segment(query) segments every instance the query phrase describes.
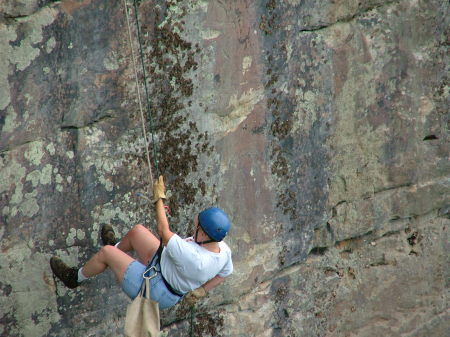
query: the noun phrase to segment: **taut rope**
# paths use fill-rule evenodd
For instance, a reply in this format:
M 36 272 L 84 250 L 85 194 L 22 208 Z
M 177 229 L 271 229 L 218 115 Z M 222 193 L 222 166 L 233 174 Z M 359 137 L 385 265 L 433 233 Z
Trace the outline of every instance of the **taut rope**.
M 124 8 L 126 16 L 127 27 L 129 42 L 131 53 L 134 72 L 139 106 L 141 121 L 143 132 L 146 152 L 146 156 L 149 173 L 150 187 L 154 186 L 153 185 L 153 175 L 151 163 L 150 159 L 149 146 L 145 123 L 145 119 L 144 114 L 140 88 L 137 68 L 136 57 L 134 52 L 132 35 L 130 25 L 130 20 L 126 0 L 123 0 Z M 155 140 L 151 112 L 151 107 L 149 95 L 147 85 L 147 81 L 144 64 L 142 46 L 140 36 L 139 24 L 137 20 L 136 23 L 141 54 L 140 53 L 143 74 L 145 91 L 147 99 L 147 105 L 150 127 L 152 141 L 153 157 L 155 161 L 155 165 L 157 176 L 159 176 L 159 167 L 157 157 L 157 146 Z M 136 21 L 137 19 L 137 9 L 136 0 L 134 0 L 135 11 Z

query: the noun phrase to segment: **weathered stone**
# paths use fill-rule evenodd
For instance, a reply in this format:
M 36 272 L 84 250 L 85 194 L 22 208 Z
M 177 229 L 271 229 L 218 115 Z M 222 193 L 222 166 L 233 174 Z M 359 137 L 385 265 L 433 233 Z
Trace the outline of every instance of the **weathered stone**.
M 0 23 L 4 19 L 12 19 L 24 17 L 28 16 L 34 13 L 48 4 L 56 0 L 3 0 L 0 4 Z
M 194 336 L 446 336 L 449 328 L 448 283 L 450 176 L 448 57 L 449 3 L 437 0 L 259 1 L 146 1 L 138 1 L 140 28 L 150 102 L 143 100 L 153 173 L 166 176 L 171 227 L 183 236 L 192 233 L 192 216 L 207 205 L 219 205 L 229 213 L 234 225 L 227 241 L 234 253 L 235 274 L 199 304 L 191 327 L 191 311 L 184 302 L 162 313 L 163 336 L 188 336 L 192 327 Z M 0 5 L 0 295 L 0 336 L 121 336 L 127 300 L 109 272 L 89 281 L 73 292 L 54 280 L 47 260 L 55 254 L 71 265 L 80 265 L 100 247 L 99 228 L 109 222 L 121 236 L 136 222 L 154 229 L 152 207 L 135 193 L 148 191 L 149 177 L 126 20 L 123 3 L 105 0 L 25 1 L 3 1 Z M 128 0 L 134 54 L 139 55 L 133 4 Z M 137 58 L 141 94 L 145 94 L 141 66 Z

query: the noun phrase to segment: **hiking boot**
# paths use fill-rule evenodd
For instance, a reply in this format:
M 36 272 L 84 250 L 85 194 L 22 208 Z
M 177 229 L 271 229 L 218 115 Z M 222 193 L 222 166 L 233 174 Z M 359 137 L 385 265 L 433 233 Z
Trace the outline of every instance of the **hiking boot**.
M 69 267 L 59 258 L 54 255 L 50 260 L 50 265 L 53 272 L 55 276 L 59 278 L 68 288 L 75 288 L 79 286 L 78 277 L 78 269 Z
M 101 229 L 101 237 L 103 245 L 110 245 L 114 246 L 116 245 L 118 241 L 116 238 L 115 233 L 111 225 L 105 224 Z

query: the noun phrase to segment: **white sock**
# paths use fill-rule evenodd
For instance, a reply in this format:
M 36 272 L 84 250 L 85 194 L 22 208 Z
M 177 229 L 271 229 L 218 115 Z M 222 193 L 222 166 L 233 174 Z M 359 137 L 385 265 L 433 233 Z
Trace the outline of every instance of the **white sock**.
M 117 248 L 118 248 L 118 244 L 119 245 L 121 241 L 119 241 L 113 246 Z
M 78 280 L 76 280 L 80 283 L 88 279 L 89 278 L 85 276 L 82 272 L 82 268 L 81 267 L 78 271 Z

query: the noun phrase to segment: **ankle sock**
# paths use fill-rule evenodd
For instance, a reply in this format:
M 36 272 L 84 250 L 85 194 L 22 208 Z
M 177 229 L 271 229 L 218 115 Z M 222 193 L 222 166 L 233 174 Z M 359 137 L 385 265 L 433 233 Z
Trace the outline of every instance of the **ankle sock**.
M 85 276 L 82 272 L 82 268 L 81 267 L 78 271 L 78 280 L 76 280 L 80 283 L 88 279 L 89 278 Z

